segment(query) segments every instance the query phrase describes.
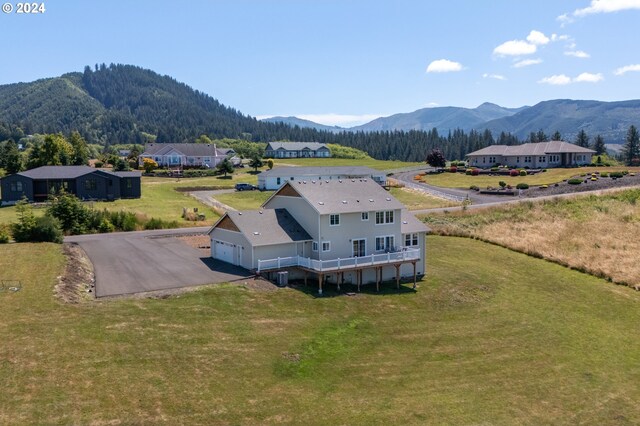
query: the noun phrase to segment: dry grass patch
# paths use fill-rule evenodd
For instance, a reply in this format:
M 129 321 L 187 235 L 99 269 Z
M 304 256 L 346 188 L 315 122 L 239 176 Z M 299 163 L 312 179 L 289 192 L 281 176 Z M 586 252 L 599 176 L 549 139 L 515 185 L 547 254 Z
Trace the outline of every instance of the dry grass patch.
M 395 187 L 390 189 L 390 193 L 410 210 L 418 210 L 435 208 L 439 208 L 459 206 L 461 203 L 456 202 L 428 195 L 421 191 L 409 188 L 403 188 Z
M 634 285 L 640 285 L 640 263 L 637 258 L 640 251 L 640 190 L 635 189 L 608 194 L 538 202 L 530 201 L 503 207 L 430 216 L 425 219 L 435 232 L 442 235 L 470 236 L 496 243 L 529 254 L 541 257 L 623 283 Z

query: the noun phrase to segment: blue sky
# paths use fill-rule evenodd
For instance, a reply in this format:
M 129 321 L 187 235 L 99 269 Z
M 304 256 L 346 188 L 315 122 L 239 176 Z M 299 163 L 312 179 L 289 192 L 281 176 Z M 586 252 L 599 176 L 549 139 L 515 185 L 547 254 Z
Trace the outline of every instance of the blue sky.
M 82 70 L 85 65 L 114 62 L 138 65 L 170 76 L 212 96 L 226 104 L 252 116 L 297 115 L 327 124 L 354 125 L 380 116 L 432 106 L 476 106 L 486 101 L 510 107 L 529 105 L 545 100 L 563 98 L 615 101 L 640 98 L 640 0 L 482 1 L 241 0 L 227 1 L 77 1 L 45 0 L 46 12 L 41 15 L 0 14 L 3 51 L 0 84 L 28 81 Z

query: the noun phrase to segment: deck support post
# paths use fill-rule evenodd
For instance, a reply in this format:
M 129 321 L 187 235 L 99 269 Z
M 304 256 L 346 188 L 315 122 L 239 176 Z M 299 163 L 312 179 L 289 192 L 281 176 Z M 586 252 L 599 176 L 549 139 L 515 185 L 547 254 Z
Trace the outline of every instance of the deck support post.
M 338 292 L 340 292 L 340 272 L 336 272 L 336 276 L 337 288 Z
M 304 284 L 306 288 L 307 286 L 307 282 L 308 274 L 307 270 L 304 270 Z
M 379 292 L 380 283 L 382 276 L 382 267 L 375 267 L 376 279 L 376 291 Z M 378 276 L 379 272 L 380 274 L 380 279 Z
M 321 271 L 319 274 L 319 295 L 322 295 L 323 289 L 322 291 L 322 287 L 324 275 Z
M 400 266 L 402 265 L 397 264 L 396 266 L 395 264 L 396 272 L 396 286 L 399 291 L 400 287 Z
M 412 262 L 413 266 L 413 289 L 416 289 L 417 283 L 416 263 L 417 262 Z
M 360 292 L 361 278 L 360 274 L 360 270 L 356 270 L 356 275 L 357 287 L 357 291 Z

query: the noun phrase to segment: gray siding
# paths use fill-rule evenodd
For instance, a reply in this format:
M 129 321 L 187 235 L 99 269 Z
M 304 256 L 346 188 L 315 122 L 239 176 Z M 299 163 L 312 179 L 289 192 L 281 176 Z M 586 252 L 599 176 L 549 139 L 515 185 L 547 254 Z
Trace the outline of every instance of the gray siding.
M 223 241 L 234 245 L 234 260 L 238 260 L 238 253 L 240 253 L 239 257 L 241 266 L 247 269 L 253 269 L 252 262 L 252 250 L 251 246 L 245 237 L 241 233 L 224 229 L 215 228 L 210 234 L 211 244 L 211 256 L 215 257 L 214 248 L 215 250 L 214 240 Z
M 25 195 L 29 201 L 34 201 L 33 186 L 33 180 L 27 177 L 18 175 L 13 175 L 2 178 L 0 181 L 1 193 L 0 192 L 2 203 L 14 203 L 21 200 Z M 22 191 L 12 191 L 12 186 L 13 186 L 19 183 L 22 185 Z

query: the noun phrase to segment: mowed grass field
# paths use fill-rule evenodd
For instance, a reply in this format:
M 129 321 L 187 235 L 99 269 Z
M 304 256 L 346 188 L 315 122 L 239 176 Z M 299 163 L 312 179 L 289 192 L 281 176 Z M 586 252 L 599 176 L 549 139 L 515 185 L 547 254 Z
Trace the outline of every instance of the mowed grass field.
M 408 210 L 416 210 L 449 207 L 458 206 L 462 204 L 432 196 L 426 195 L 424 192 L 415 190 L 408 188 L 390 188 L 390 193 L 402 203 L 406 206 Z
M 272 195 L 274 194 L 274 191 L 237 191 L 232 193 L 219 194 L 215 195 L 215 199 L 238 210 L 254 210 L 259 209 L 262 204 Z
M 618 191 L 603 195 L 578 196 L 571 198 L 522 202 L 517 204 L 480 210 L 426 216 L 427 224 L 437 233 L 448 235 L 464 235 L 482 238 L 519 251 L 532 254 L 588 271 L 594 274 L 610 277 L 616 281 L 636 285 L 640 283 L 640 189 Z
M 498 187 L 501 180 L 514 187 L 519 183 L 526 183 L 531 186 L 557 183 L 575 176 L 583 174 L 590 174 L 594 172 L 610 172 L 627 170 L 635 172 L 640 172 L 640 168 L 636 167 L 581 167 L 579 168 L 555 168 L 547 169 L 547 172 L 541 172 L 532 175 L 511 177 L 509 176 L 490 176 L 484 175 L 472 176 L 461 173 L 443 173 L 424 176 L 423 181 L 428 184 L 436 186 L 451 188 L 462 188 L 467 189 L 473 185 L 483 188 L 489 186 L 494 187 Z
M 274 159 L 274 167 L 283 166 L 303 166 L 307 167 L 316 166 L 364 166 L 379 170 L 389 170 L 407 167 L 424 165 L 424 163 L 414 162 L 379 160 L 371 158 L 361 159 L 319 158 L 299 158 L 295 159 Z
M 53 298 L 53 286 L 64 265 L 59 245 L 0 245 L 0 274 L 3 279 L 22 279 L 23 289 L 16 293 L 0 292 L 0 425 L 51 424 L 613 424 L 639 424 L 640 406 L 637 402 L 640 374 L 640 293 L 596 278 L 492 245 L 468 239 L 445 237 L 428 237 L 428 275 L 415 293 L 410 290 L 319 298 L 297 290 L 260 291 L 226 285 L 215 286 L 163 299 L 126 299 L 65 305 Z

